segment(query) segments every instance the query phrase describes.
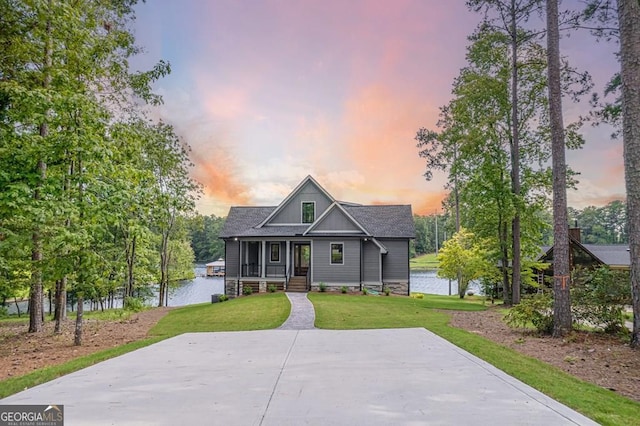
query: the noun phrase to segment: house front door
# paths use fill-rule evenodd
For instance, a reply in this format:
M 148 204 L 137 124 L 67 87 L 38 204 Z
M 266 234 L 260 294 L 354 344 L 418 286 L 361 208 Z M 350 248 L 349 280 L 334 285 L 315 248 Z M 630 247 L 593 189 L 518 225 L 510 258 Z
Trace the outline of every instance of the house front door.
M 310 265 L 310 259 L 311 247 L 309 243 L 294 243 L 293 250 L 294 248 L 294 276 L 306 276 L 308 270 Z

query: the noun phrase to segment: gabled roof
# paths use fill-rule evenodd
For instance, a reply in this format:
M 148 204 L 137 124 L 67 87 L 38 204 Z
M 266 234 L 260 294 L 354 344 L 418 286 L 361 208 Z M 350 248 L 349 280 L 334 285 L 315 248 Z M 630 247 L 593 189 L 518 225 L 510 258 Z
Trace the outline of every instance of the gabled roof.
M 596 263 L 602 264 L 613 267 L 629 267 L 630 263 L 629 245 L 619 244 L 608 245 L 602 244 L 583 244 L 570 236 L 570 244 L 577 247 L 588 255 L 593 258 Z M 552 256 L 553 250 L 553 246 L 545 246 L 541 248 L 543 252 L 539 257 L 539 260 L 546 261 Z
M 303 189 L 306 184 L 310 182 L 324 195 L 333 203 L 335 200 L 312 176 L 308 175 L 268 216 L 257 226 L 262 227 L 265 225 L 274 217 Z
M 365 206 L 357 204 L 337 201 L 320 186 L 311 176 L 307 176 L 280 205 L 267 207 L 231 207 L 226 220 L 219 234 L 219 238 L 248 237 L 288 237 L 301 236 L 313 231 L 331 211 L 338 211 L 345 215 L 356 227 L 362 230 L 362 235 L 374 238 L 415 238 L 415 230 L 413 217 L 410 205 L 379 205 Z M 312 224 L 288 225 L 268 224 L 269 220 L 275 216 L 301 189 L 307 182 L 311 182 L 334 203 Z
M 371 236 L 367 230 L 345 210 L 345 208 L 341 206 L 341 204 L 334 202 L 330 207 L 326 209 L 324 213 L 313 223 L 307 229 L 304 234 L 307 234 L 314 231 L 332 212 L 337 210 L 341 213 L 357 228 L 365 235 Z

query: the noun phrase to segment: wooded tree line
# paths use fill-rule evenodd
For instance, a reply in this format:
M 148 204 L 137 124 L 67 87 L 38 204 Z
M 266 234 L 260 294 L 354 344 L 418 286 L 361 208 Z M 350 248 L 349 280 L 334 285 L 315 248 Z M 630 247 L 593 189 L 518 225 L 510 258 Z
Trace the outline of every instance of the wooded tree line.
M 199 187 L 189 176 L 189 149 L 168 124 L 150 119 L 145 111 L 162 100 L 150 89 L 153 82 L 170 72 L 169 64 L 161 61 L 148 71 L 133 71 L 129 65 L 130 58 L 140 52 L 130 28 L 137 0 L 0 0 L 0 290 L 2 298 L 29 295 L 30 332 L 41 332 L 43 324 L 43 297 L 47 291 L 55 294 L 56 332 L 65 318 L 67 292 L 73 292 L 78 304 L 75 344 L 82 343 L 82 302 L 87 299 L 104 301 L 117 294 L 128 300 L 153 284 L 159 284 L 158 305 L 163 305 L 170 281 L 192 274 L 193 251 L 190 246 L 186 217 L 192 214 Z
M 207 262 L 214 261 L 225 256 L 225 246 L 224 241 L 218 238 L 221 229 L 224 223 L 226 218 L 222 217 L 218 217 L 214 215 L 204 216 L 198 214 L 194 217 L 190 219 L 190 223 L 189 227 L 190 231 L 191 244 L 195 257 L 196 262 Z
M 626 206 L 623 201 L 617 200 L 609 203 L 604 206 L 589 206 L 582 209 L 568 207 L 568 219 L 570 227 L 578 227 L 581 231 L 581 241 L 586 244 L 629 244 L 626 214 Z M 414 215 L 414 220 L 416 232 L 416 237 L 414 241 L 414 254 L 418 255 L 435 252 L 436 244 L 435 238 L 436 226 L 436 214 L 432 215 Z M 539 212 L 541 224 L 539 246 L 548 246 L 553 245 L 553 217 L 551 209 Z M 455 232 L 455 219 L 446 212 L 438 215 L 438 245 L 440 249 L 447 238 L 453 236 Z
M 566 10 L 558 11 L 558 0 L 467 0 L 469 9 L 483 15 L 483 21 L 469 37 L 465 66 L 453 83 L 452 100 L 442 107 L 437 129 L 420 128 L 415 137 L 420 156 L 426 160 L 426 178 L 430 179 L 437 169 L 448 174 L 449 197 L 444 202 L 458 232 L 466 228 L 483 247 L 488 265 L 502 265 L 499 272 L 505 303 L 519 304 L 522 285 L 533 284 L 534 261 L 552 213 L 554 254 L 554 335 L 561 336 L 571 328 L 569 284 L 568 228 L 576 219 L 583 230 L 583 242 L 614 243 L 629 241 L 631 251 L 631 285 L 634 313 L 633 345 L 640 345 L 640 177 L 640 118 L 640 2 L 636 0 L 591 0 L 584 4 L 570 4 Z M 614 202 L 603 208 L 590 207 L 579 211 L 567 208 L 566 191 L 575 187 L 578 177 L 565 163 L 565 150 L 579 148 L 585 143 L 579 131 L 586 118 L 566 124 L 562 115 L 562 102 L 576 102 L 593 91 L 593 84 L 587 71 L 574 69 L 559 48 L 559 29 L 567 31 L 590 31 L 605 42 L 618 43 L 621 72 L 613 76 L 602 95 L 592 95 L 590 121 L 610 123 L 622 130 L 628 204 Z

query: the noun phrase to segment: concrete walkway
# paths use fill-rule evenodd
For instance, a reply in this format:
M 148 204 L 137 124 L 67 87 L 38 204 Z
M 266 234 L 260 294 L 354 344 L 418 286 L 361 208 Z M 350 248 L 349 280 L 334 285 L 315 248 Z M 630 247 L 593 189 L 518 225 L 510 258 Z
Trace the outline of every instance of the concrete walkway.
M 313 305 L 307 297 L 307 293 L 297 293 L 287 292 L 286 294 L 291 304 L 291 311 L 287 320 L 278 328 L 284 330 L 305 330 L 314 329 L 315 313 Z

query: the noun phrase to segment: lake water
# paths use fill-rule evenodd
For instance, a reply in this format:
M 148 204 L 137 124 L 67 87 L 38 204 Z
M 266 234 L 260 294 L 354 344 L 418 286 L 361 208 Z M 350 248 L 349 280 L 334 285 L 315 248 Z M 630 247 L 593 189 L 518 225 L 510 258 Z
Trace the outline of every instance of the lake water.
M 221 277 L 205 277 L 206 269 L 204 265 L 197 265 L 195 269 L 196 279 L 185 281 L 177 287 L 171 289 L 168 304 L 170 306 L 182 306 L 186 305 L 210 302 L 212 294 L 220 294 L 224 293 L 224 279 Z M 421 272 L 412 272 L 410 278 L 411 282 L 410 287 L 411 292 L 442 295 L 457 294 L 457 283 L 454 279 L 450 282 L 446 279 L 438 278 L 435 271 L 425 271 Z M 476 283 L 471 283 L 468 288 L 479 295 L 479 289 Z M 16 313 L 16 307 L 12 302 L 7 305 L 9 313 Z M 151 306 L 157 306 L 157 295 L 147 303 Z M 26 312 L 27 302 L 20 302 L 21 312 Z M 121 300 L 116 300 L 116 307 L 121 307 Z M 48 311 L 48 301 L 45 299 L 45 310 Z M 85 310 L 90 310 L 91 306 L 85 303 Z
M 458 286 L 456 280 L 450 280 L 437 277 L 436 271 L 422 271 L 420 272 L 412 272 L 410 276 L 410 291 L 412 292 L 429 294 L 448 295 L 453 295 L 458 294 Z M 476 294 L 480 294 L 480 289 L 477 283 L 471 282 L 468 287 L 468 291 L 471 290 Z

